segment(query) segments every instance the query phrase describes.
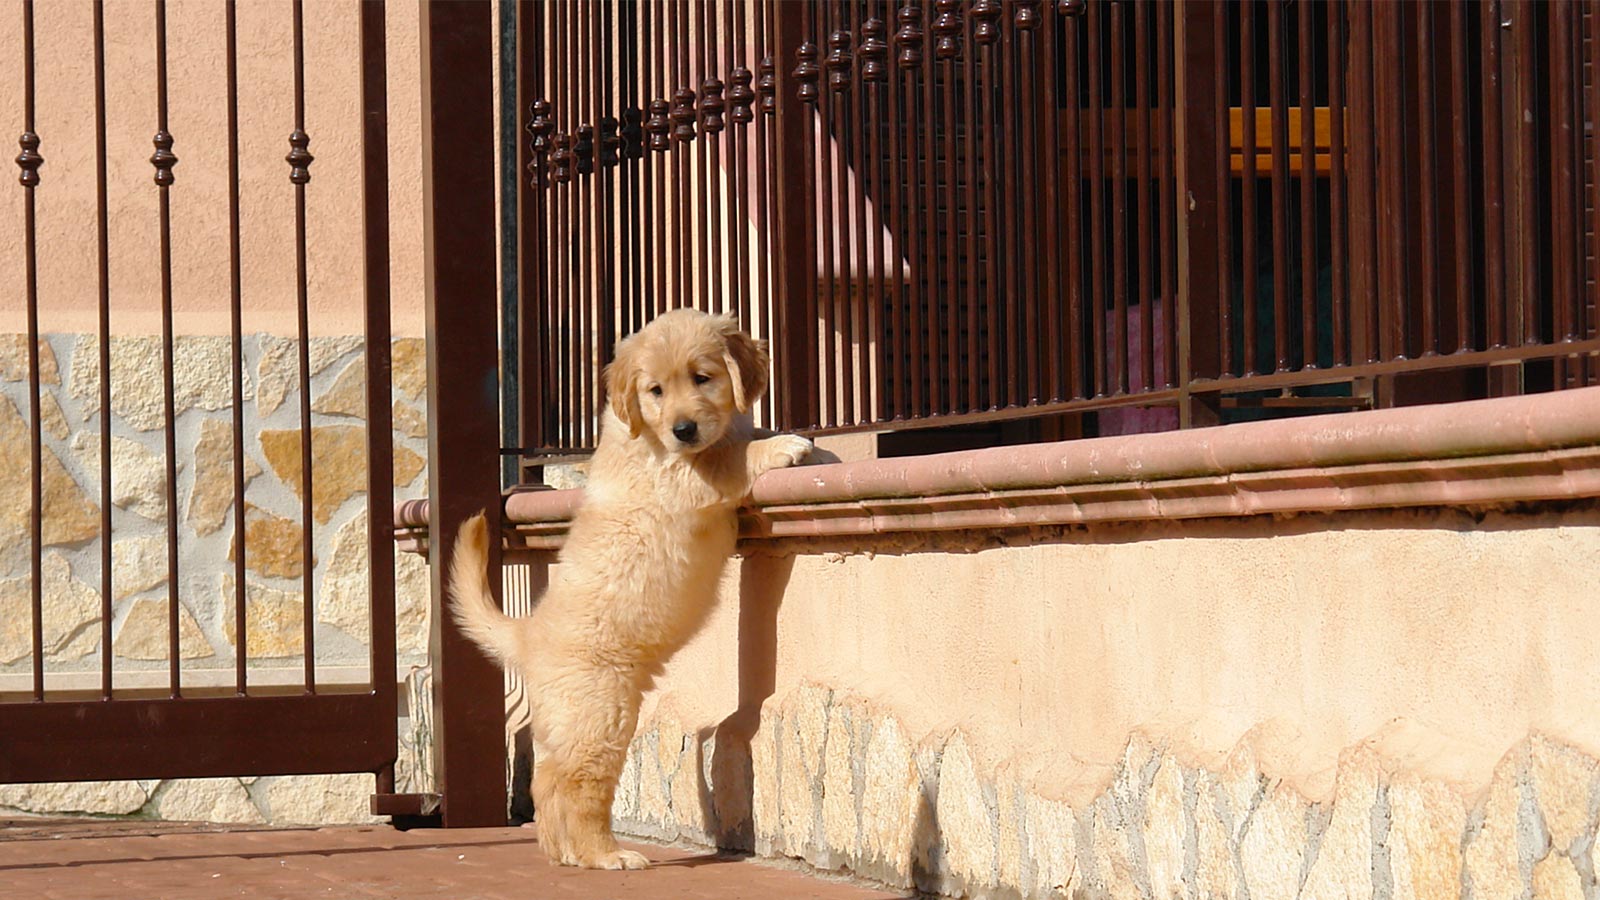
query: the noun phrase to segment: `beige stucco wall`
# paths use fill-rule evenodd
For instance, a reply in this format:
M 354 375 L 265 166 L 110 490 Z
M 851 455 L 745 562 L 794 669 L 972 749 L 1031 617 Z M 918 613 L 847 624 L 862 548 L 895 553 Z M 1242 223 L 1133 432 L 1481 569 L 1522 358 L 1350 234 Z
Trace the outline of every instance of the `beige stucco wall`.
M 712 625 L 674 660 L 646 707 L 616 807 L 619 825 L 635 833 L 747 847 L 902 884 L 973 895 L 1087 896 L 1463 896 L 1515 896 L 1538 885 L 1593 885 L 1596 812 L 1600 807 L 1600 664 L 1592 646 L 1599 605 L 1600 510 L 1536 515 L 1404 512 L 1117 527 L 998 537 L 892 539 L 875 546 L 811 548 L 791 556 L 754 555 L 731 565 Z
M 37 123 L 44 163 L 37 192 L 41 324 L 46 332 L 93 332 L 97 326 L 97 280 L 93 4 L 76 0 L 44 0 L 36 5 Z M 178 159 L 171 193 L 174 315 L 180 334 L 225 334 L 228 330 L 228 203 L 224 5 L 208 0 L 173 0 L 168 5 L 169 127 Z M 361 334 L 362 274 L 359 11 L 356 3 L 318 2 L 305 7 L 305 127 L 315 159 L 307 188 L 310 328 L 321 335 Z M 260 0 L 238 4 L 240 197 L 245 331 L 293 334 L 296 302 L 294 196 L 285 156 L 294 122 L 290 4 Z M 157 192 L 149 159 L 156 126 L 154 11 L 146 0 L 111 0 L 106 5 L 109 238 L 114 332 L 151 334 L 161 327 Z M 422 335 L 422 217 L 418 4 L 388 3 L 391 240 L 394 334 Z M 12 172 L 0 199 L 0 333 L 24 328 L 23 193 Z M 9 89 L 0 94 L 0 118 L 14 135 L 22 132 L 21 14 L 0 16 L 0 44 L 10 65 Z

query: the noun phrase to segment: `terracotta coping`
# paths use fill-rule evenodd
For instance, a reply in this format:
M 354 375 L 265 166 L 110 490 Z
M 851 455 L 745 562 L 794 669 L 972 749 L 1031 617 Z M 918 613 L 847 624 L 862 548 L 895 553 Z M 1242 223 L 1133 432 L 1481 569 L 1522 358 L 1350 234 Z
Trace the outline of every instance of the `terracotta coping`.
M 1471 505 L 1600 496 L 1600 386 L 1537 395 L 1278 420 L 1155 434 L 1132 435 L 794 468 L 770 473 L 758 480 L 740 525 L 745 540 L 1042 525 L 1440 505 Z M 506 499 L 507 520 L 528 549 L 555 548 L 581 497 L 581 490 L 516 492 Z M 399 505 L 396 524 L 413 542 L 426 527 L 426 500 Z

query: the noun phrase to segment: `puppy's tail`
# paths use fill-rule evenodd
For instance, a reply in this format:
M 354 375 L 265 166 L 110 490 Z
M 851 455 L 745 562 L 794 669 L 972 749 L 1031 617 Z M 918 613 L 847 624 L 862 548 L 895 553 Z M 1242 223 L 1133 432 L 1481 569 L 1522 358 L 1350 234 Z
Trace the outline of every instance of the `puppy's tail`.
M 449 575 L 449 593 L 451 614 L 464 634 L 496 661 L 503 664 L 513 658 L 515 646 L 514 620 L 495 606 L 487 574 L 488 543 L 489 537 L 485 514 L 480 512 L 465 522 L 458 535 Z

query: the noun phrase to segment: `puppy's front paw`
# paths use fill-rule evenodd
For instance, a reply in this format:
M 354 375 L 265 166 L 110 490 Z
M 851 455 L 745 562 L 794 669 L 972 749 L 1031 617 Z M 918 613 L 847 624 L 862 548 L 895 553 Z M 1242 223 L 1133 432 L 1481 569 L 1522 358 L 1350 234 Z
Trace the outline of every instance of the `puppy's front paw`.
M 779 435 L 770 439 L 772 446 L 770 457 L 770 468 L 783 468 L 798 465 L 808 457 L 814 449 L 814 443 L 807 438 L 797 435 Z

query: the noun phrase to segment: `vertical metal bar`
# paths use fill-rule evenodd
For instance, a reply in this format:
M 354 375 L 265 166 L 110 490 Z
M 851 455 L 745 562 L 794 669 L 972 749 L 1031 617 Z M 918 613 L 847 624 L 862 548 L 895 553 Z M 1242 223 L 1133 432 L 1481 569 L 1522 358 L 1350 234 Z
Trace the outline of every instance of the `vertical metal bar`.
M 1123 21 L 1123 3 L 1111 3 L 1110 8 L 1110 92 L 1109 107 L 1114 123 L 1110 132 L 1110 268 L 1112 299 L 1112 393 L 1125 395 L 1131 382 L 1128 369 L 1128 295 L 1130 276 L 1128 269 L 1128 102 L 1126 98 L 1125 33 Z
M 833 168 L 838 191 L 829 215 L 836 227 L 836 279 L 833 297 L 834 324 L 828 333 L 833 358 L 831 367 L 835 380 L 830 393 L 834 403 L 831 421 L 835 424 L 848 424 L 853 414 L 851 403 L 855 378 L 852 349 L 852 313 L 855 278 L 850 257 L 851 238 L 848 157 L 850 110 L 850 34 L 843 1 L 836 7 L 831 3 L 824 3 L 824 17 L 831 20 L 828 60 L 829 80 L 834 102 L 826 120 L 830 136 L 828 162 Z
M 920 283 L 926 274 L 922 248 L 924 241 L 922 218 L 919 212 L 919 188 L 924 184 L 918 142 L 918 124 L 922 119 L 920 95 L 917 89 L 922 57 L 921 9 L 914 0 L 907 0 L 897 13 L 901 28 L 897 33 L 899 72 L 896 77 L 902 79 L 902 106 L 895 112 L 904 129 L 904 146 L 908 176 L 905 181 L 907 204 L 905 231 L 908 240 L 909 294 L 908 310 L 910 405 L 908 415 L 914 417 L 928 414 L 928 407 L 924 405 L 925 378 L 931 373 L 924 350 L 924 330 L 923 311 L 926 291 Z
M 817 92 L 816 46 L 807 37 L 807 9 L 801 3 L 775 3 L 773 10 L 777 88 L 775 92 L 775 140 L 776 172 L 774 208 L 778 218 L 777 266 L 780 294 L 780 328 L 782 356 L 791 375 L 780 381 L 786 418 L 778 423 L 785 428 L 814 427 L 817 421 L 814 413 L 816 356 L 813 351 L 815 330 L 816 234 L 813 217 L 816 213 L 813 103 Z
M 730 93 L 734 106 L 733 118 L 736 126 L 730 144 L 734 162 L 731 167 L 733 200 L 730 230 L 731 271 L 735 297 L 734 303 L 743 327 L 754 333 L 751 299 L 749 233 L 750 179 L 749 172 L 750 124 L 754 117 L 751 105 L 754 99 L 752 71 L 749 67 L 746 4 L 743 0 L 728 0 L 728 19 L 732 24 L 732 33 L 728 42 L 727 61 L 732 82 Z
M 113 558 L 111 450 L 110 329 L 107 141 L 105 60 L 104 0 L 95 0 L 93 21 L 96 149 L 96 204 L 98 316 L 98 358 L 100 426 L 100 488 L 101 612 L 100 621 L 101 698 L 109 701 L 113 694 L 112 592 Z
M 1471 239 L 1471 132 L 1470 124 L 1471 100 L 1467 77 L 1468 30 L 1465 0 L 1450 0 L 1451 111 L 1453 160 L 1453 252 L 1455 283 L 1456 351 L 1466 351 L 1473 345 L 1474 333 L 1471 301 L 1473 290 L 1473 259 L 1476 254 Z
M 1409 230 L 1405 200 L 1405 137 L 1404 79 L 1397 62 L 1404 57 L 1403 22 L 1405 7 L 1398 5 L 1374 5 L 1373 55 L 1385 63 L 1374 68 L 1375 81 L 1373 89 L 1377 117 L 1377 218 L 1379 279 L 1380 291 L 1377 297 L 1378 327 L 1378 351 L 1383 361 L 1406 357 L 1406 320 L 1409 295 L 1404 243 Z
M 1020 144 L 1014 169 L 1019 173 L 1017 215 L 1011 244 L 1015 249 L 1014 265 L 1019 266 L 1018 291 L 1007 309 L 1023 305 L 1021 330 L 1009 336 L 1008 348 L 1022 357 L 1023 376 L 1013 384 L 1011 396 L 1013 404 L 1023 406 L 1036 402 L 1041 397 L 1039 359 L 1041 295 L 1037 257 L 1034 250 L 1039 237 L 1037 201 L 1038 170 L 1036 129 L 1037 101 L 1036 4 L 1018 3 L 1006 31 L 1012 58 L 1011 70 L 1019 83 L 1013 99 L 1008 98 L 1005 108 L 1019 119 Z
M 520 382 L 519 432 L 524 450 L 548 448 L 550 441 L 546 423 L 548 381 L 544 377 L 550 337 L 546 324 L 548 295 L 548 242 L 545 204 L 548 192 L 545 168 L 551 114 L 541 71 L 546 49 L 542 8 L 529 3 L 516 4 L 516 57 L 515 64 L 518 116 L 527 115 L 526 126 L 517 130 L 516 177 L 518 188 L 516 195 L 518 223 L 517 284 L 520 334 L 516 376 Z
M 846 95 L 845 137 L 854 152 L 853 225 L 851 231 L 855 252 L 855 260 L 850 283 L 847 349 L 851 351 L 852 378 L 847 381 L 848 421 L 855 425 L 875 418 L 872 408 L 877 369 L 869 358 L 872 345 L 880 345 L 875 330 L 877 316 L 874 311 L 881 297 L 873 291 L 870 276 L 868 246 L 870 241 L 867 202 L 869 179 L 867 148 L 871 135 L 868 126 L 869 91 L 862 74 L 862 56 L 851 52 L 848 74 L 852 87 Z M 851 31 L 865 32 L 865 10 L 857 0 L 846 3 L 845 28 Z
M 1540 314 L 1542 303 L 1539 267 L 1540 248 L 1538 191 L 1540 160 L 1537 150 L 1539 114 L 1536 68 L 1536 34 L 1537 10 L 1535 4 L 1509 4 L 1502 7 L 1511 22 L 1512 58 L 1515 80 L 1514 113 L 1510 120 L 1515 123 L 1514 142 L 1515 161 L 1511 169 L 1516 175 L 1516 203 L 1511 238 L 1516 268 L 1516 289 L 1513 296 L 1513 313 L 1507 317 L 1516 330 L 1512 341 L 1514 345 L 1541 343 L 1544 337 Z
M 701 140 L 692 147 L 691 176 L 693 239 L 697 254 L 691 276 L 695 309 L 710 311 L 710 285 L 708 183 L 707 152 L 710 142 L 704 119 L 707 69 L 704 56 L 707 40 L 703 15 L 706 4 L 703 0 L 693 0 L 686 9 L 686 52 L 692 50 L 688 83 L 691 87 L 698 86 L 697 100 L 694 107 L 697 131 Z
M 1301 350 L 1299 365 L 1303 368 L 1315 368 L 1318 363 L 1317 353 L 1316 252 L 1317 236 L 1316 231 L 1315 186 L 1318 175 L 1315 136 L 1315 62 L 1312 32 L 1314 21 L 1313 6 L 1302 3 L 1296 11 L 1298 29 L 1300 134 L 1299 139 L 1300 234 Z M 1280 348 L 1280 357 L 1287 351 Z
M 525 101 L 517 82 L 518 39 L 515 4 L 503 4 L 498 8 L 496 28 L 499 54 L 497 80 L 502 86 L 497 113 L 500 156 L 500 270 L 504 276 L 500 281 L 501 310 L 500 315 L 501 406 L 502 448 L 524 447 L 531 437 L 522 429 L 520 393 L 525 387 L 520 375 L 520 347 L 525 332 L 519 280 L 513 274 L 519 270 L 519 198 L 523 189 L 523 168 L 518 164 L 522 116 L 520 105 Z M 509 488 L 522 480 L 520 454 L 506 453 L 501 456 L 502 485 Z
M 1344 98 L 1346 76 L 1344 54 L 1347 30 L 1342 0 L 1331 0 L 1327 5 L 1329 112 L 1330 116 L 1330 189 L 1329 214 L 1331 238 L 1330 255 L 1331 313 L 1332 323 L 1333 365 L 1343 365 L 1350 361 L 1347 324 L 1351 309 L 1346 291 L 1346 276 L 1348 264 L 1346 222 L 1346 168 L 1345 127 L 1347 114 Z
M 180 697 L 179 596 L 176 448 L 175 444 L 174 379 L 175 368 L 172 311 L 172 281 L 169 190 L 173 180 L 171 169 L 178 159 L 171 151 L 173 140 L 167 129 L 166 0 L 156 0 L 155 11 L 158 131 L 153 140 L 156 150 L 151 161 L 156 170 L 154 181 L 158 185 L 163 365 L 163 393 L 166 478 L 167 529 L 169 691 L 172 698 Z M 102 417 L 109 417 L 110 409 L 102 409 Z
M 939 109 L 938 94 L 939 64 L 935 49 L 931 42 L 926 45 L 920 102 L 912 127 L 918 128 L 917 152 L 927 164 L 918 185 L 923 190 L 923 254 L 920 262 L 923 278 L 923 324 L 927 328 L 928 354 L 917 358 L 928 387 L 928 412 L 938 415 L 951 407 L 938 371 L 944 344 L 944 307 L 947 297 L 941 274 L 943 236 L 939 220 Z M 929 27 L 933 26 L 933 2 L 918 0 L 918 10 Z
M 572 98 L 574 86 L 568 62 L 571 55 L 571 44 L 567 26 L 569 4 L 558 2 L 547 5 L 555 47 L 549 61 L 551 80 L 557 91 L 555 132 L 551 157 L 554 198 L 552 202 L 554 240 L 551 247 L 551 271 L 555 284 L 554 308 L 551 313 L 553 326 L 551 383 L 556 385 L 553 394 L 555 437 L 553 444 L 563 449 L 578 446 L 574 431 L 578 417 L 573 395 L 576 379 L 572 371 L 572 337 L 573 283 L 569 246 L 572 236 L 572 170 L 571 131 L 574 113 Z
M 1183 199 L 1177 207 L 1176 250 L 1177 293 L 1174 314 L 1178 331 L 1177 383 L 1181 391 L 1180 425 L 1186 428 L 1210 423 L 1209 408 L 1189 393 L 1194 379 L 1215 377 L 1227 370 L 1219 352 L 1227 345 L 1226 321 L 1221 314 L 1229 306 L 1223 280 L 1225 254 L 1219 245 L 1226 234 L 1227 216 L 1220 203 L 1227 191 L 1229 172 L 1226 116 L 1217 113 L 1226 103 L 1226 43 L 1220 39 L 1227 9 L 1217 0 L 1178 4 L 1174 12 L 1175 106 L 1176 118 L 1173 149 L 1177 195 Z
M 1590 72 L 1584 87 L 1584 121 L 1600 127 L 1600 12 L 1591 7 L 1582 11 L 1583 25 L 1586 33 L 1583 45 L 1585 49 L 1581 63 Z M 1590 240 L 1586 262 L 1588 295 L 1585 302 L 1587 318 L 1581 325 L 1583 336 L 1592 338 L 1600 334 L 1600 226 L 1589 224 Z M 1600 133 L 1591 133 L 1588 159 L 1590 166 L 1589 182 L 1596 194 L 1595 204 L 1600 205 Z M 1600 358 L 1590 354 L 1587 363 L 1586 379 L 1589 385 L 1600 384 Z
M 922 313 L 927 354 L 918 354 L 916 360 L 926 384 L 929 414 L 936 414 L 948 408 L 943 395 L 943 382 L 937 370 L 941 356 L 942 305 L 945 299 L 940 276 L 940 242 L 938 181 L 939 177 L 938 106 L 936 99 L 937 62 L 932 47 L 925 49 L 925 65 L 917 70 L 923 84 L 910 125 L 919 136 L 913 147 L 926 166 L 918 169 L 917 187 L 922 188 L 921 255 L 918 259 L 922 285 Z M 932 23 L 926 0 L 918 0 L 917 8 L 923 22 Z
M 1416 38 L 1418 111 L 1416 124 L 1420 162 L 1416 180 L 1420 199 L 1419 222 L 1421 257 L 1418 264 L 1421 292 L 1420 303 L 1421 355 L 1437 355 L 1441 344 L 1440 335 L 1438 285 L 1438 216 L 1436 184 L 1437 177 L 1435 95 L 1432 75 L 1437 71 L 1434 64 L 1432 4 L 1424 3 L 1417 6 Z
M 892 251 L 891 325 L 894 336 L 894 368 L 892 398 L 893 418 L 902 419 L 910 415 L 908 388 L 917 364 L 909 349 L 909 307 L 915 295 L 914 283 L 906 277 L 906 269 L 911 263 L 911 218 L 906 214 L 907 174 L 904 149 L 910 143 L 901 136 L 905 119 L 901 93 L 904 85 L 901 56 L 906 50 L 906 45 L 894 27 L 898 20 L 898 8 L 893 5 L 896 0 L 884 0 L 886 26 L 892 31 L 897 49 L 888 76 L 885 117 L 889 136 L 889 180 L 888 201 Z
M 598 408 L 595 394 L 596 344 L 605 340 L 598 327 L 598 307 L 605 302 L 596 266 L 595 252 L 602 215 L 599 202 L 598 151 L 598 91 L 596 72 L 599 20 L 592 7 L 579 3 L 573 10 L 574 47 L 573 64 L 579 93 L 574 108 L 577 118 L 577 173 L 573 182 L 578 210 L 578 235 L 576 250 L 579 284 L 578 316 L 574 330 L 578 348 L 575 362 L 579 389 L 579 439 L 584 447 L 594 447 Z
M 1159 149 L 1160 181 L 1158 202 L 1160 207 L 1159 256 L 1162 271 L 1160 311 L 1164 318 L 1160 332 L 1166 348 L 1163 357 L 1166 364 L 1164 376 L 1154 387 L 1170 387 L 1176 385 L 1178 343 L 1176 335 L 1177 265 L 1176 241 L 1177 211 L 1176 158 L 1174 81 L 1173 68 L 1176 62 L 1174 4 L 1160 3 L 1156 5 L 1157 50 L 1158 116 L 1157 144 Z
M 591 120 L 596 128 L 595 162 L 593 172 L 596 226 L 591 256 L 594 261 L 596 293 L 593 323 L 595 334 L 587 344 L 593 348 L 594 362 L 589 370 L 591 389 L 591 444 L 598 444 L 599 414 L 601 402 L 600 372 L 609 361 L 612 347 L 617 340 L 616 321 L 620 300 L 618 288 L 617 265 L 603 257 L 621 249 L 617 237 L 617 148 L 619 124 L 615 115 L 618 99 L 613 90 L 615 70 L 612 59 L 611 2 L 602 2 L 590 8 L 593 47 L 590 65 L 592 83 L 590 92 L 595 108 Z M 626 264 L 626 253 L 615 263 Z
M 1257 374 L 1257 301 L 1259 296 L 1256 228 L 1258 163 L 1255 76 L 1255 3 L 1245 3 L 1238 6 L 1240 17 L 1240 78 L 1243 160 L 1241 206 L 1241 260 L 1243 288 L 1243 364 L 1245 374 Z
M 1110 87 L 1109 109 L 1113 117 L 1111 156 L 1111 252 L 1113 319 L 1112 324 L 1113 356 L 1112 393 L 1127 393 L 1129 389 L 1129 267 L 1127 255 L 1128 209 L 1126 72 L 1124 48 L 1124 4 L 1114 3 L 1109 6 L 1110 24 L 1109 58 L 1110 66 Z
M 687 7 L 681 0 L 672 0 L 673 14 L 673 47 L 671 59 L 675 62 L 675 79 L 678 86 L 674 96 L 675 145 L 672 159 L 675 176 L 675 190 L 672 201 L 675 222 L 673 255 L 676 263 L 673 307 L 687 307 L 694 305 L 691 297 L 692 274 L 690 268 L 693 246 L 690 186 L 692 143 L 695 132 L 693 108 L 695 96 L 689 86 L 689 65 Z
M 1347 70 L 1350 74 L 1350 131 L 1349 246 L 1350 287 L 1349 310 L 1351 361 L 1361 363 L 1376 361 L 1378 357 L 1374 324 L 1377 299 L 1376 267 L 1377 263 L 1374 156 L 1376 136 L 1373 89 L 1372 4 L 1356 2 L 1347 7 L 1351 14 L 1349 47 L 1353 55 Z
M 1288 368 L 1289 306 L 1289 219 L 1288 148 L 1289 128 L 1286 89 L 1288 66 L 1284 56 L 1282 3 L 1268 3 L 1268 68 L 1272 155 L 1271 166 L 1273 308 L 1274 328 L 1274 371 L 1282 371 Z
M 1203 59 L 1211 63 L 1211 89 L 1208 93 L 1198 82 L 1189 94 L 1197 99 L 1208 96 L 1212 101 L 1213 126 L 1208 127 L 1198 120 L 1199 110 L 1185 110 L 1186 150 L 1197 161 L 1211 159 L 1216 220 L 1213 241 L 1202 241 L 1192 246 L 1216 246 L 1216 294 L 1219 331 L 1220 373 L 1233 374 L 1237 372 L 1233 351 L 1234 321 L 1232 311 L 1233 294 L 1230 203 L 1232 190 L 1232 146 L 1228 89 L 1228 7 L 1218 0 L 1214 9 L 1196 10 L 1189 20 L 1197 24 L 1205 21 L 1211 25 L 1211 51 L 1208 55 L 1200 46 L 1201 34 L 1194 32 L 1188 51 L 1196 61 Z M 1189 317 L 1194 315 L 1193 304 L 1203 299 L 1203 295 L 1190 293 L 1190 310 L 1181 321 L 1193 329 L 1199 328 L 1200 322 L 1189 323 Z M 1203 347 L 1203 332 L 1194 330 L 1189 343 L 1193 353 L 1206 352 Z M 1214 153 L 1200 147 L 1198 142 L 1204 134 L 1217 144 Z M 1180 84 L 1203 77 L 1190 70 L 1183 75 Z M 1204 183 L 1200 172 L 1190 169 L 1190 183 Z M 1191 216 L 1189 228 L 1196 228 L 1200 224 Z M 1179 384 L 1187 391 L 1188 381 L 1186 376 Z M 1192 412 L 1193 403 L 1185 402 L 1185 410 Z M 1190 265 L 1200 265 L 1192 255 Z
M 1106 107 L 1102 101 L 1101 32 L 1099 17 L 1102 4 L 1092 2 L 1087 9 L 1088 92 L 1090 215 L 1088 226 L 1090 238 L 1090 263 L 1092 275 L 1091 314 L 1093 357 L 1093 395 L 1099 397 L 1107 394 L 1107 351 L 1110 340 L 1106 326 L 1107 286 L 1105 178 L 1106 152 L 1102 127 L 1106 120 Z
M 426 312 L 428 332 L 429 494 L 433 646 L 436 771 L 443 797 L 443 824 L 447 827 L 502 825 L 506 817 L 505 782 L 501 768 L 482 764 L 504 748 L 501 674 L 443 613 L 444 579 L 462 522 L 482 508 L 488 514 L 491 590 L 499 592 L 500 521 L 496 392 L 483 390 L 496 380 L 495 239 L 493 141 L 492 27 L 490 6 L 432 0 L 421 5 L 420 23 L 425 231 Z
M 226 59 L 229 200 L 229 249 L 232 415 L 234 514 L 234 582 L 235 690 L 240 697 L 247 693 L 248 627 L 246 583 L 247 546 L 244 456 L 241 246 L 237 55 L 236 1 L 226 0 Z
M 310 154 L 306 150 L 309 140 L 304 131 L 303 0 L 292 0 L 294 102 L 294 130 L 290 139 L 291 151 L 287 159 L 291 166 L 290 180 L 294 185 L 295 200 L 297 313 L 299 348 L 299 389 L 301 436 L 302 537 L 304 674 L 306 693 L 315 693 L 314 577 L 313 464 L 309 346 L 308 281 L 305 186 L 309 179 Z
M 1582 80 L 1575 64 L 1574 39 L 1579 30 L 1571 0 L 1552 0 L 1547 8 L 1549 44 L 1548 63 L 1549 117 L 1548 143 L 1550 148 L 1549 183 L 1551 278 L 1550 294 L 1552 311 L 1551 340 L 1556 341 L 1571 340 L 1577 336 L 1578 311 L 1581 295 L 1581 226 L 1582 182 L 1577 161 L 1581 127 L 1573 128 L 1577 110 L 1573 97 Z M 1564 360 L 1558 360 L 1558 373 Z
M 759 108 L 756 114 L 755 150 L 756 236 L 760 242 L 755 251 L 759 295 L 763 298 L 761 322 L 762 336 L 772 342 L 778 333 L 774 321 L 780 299 L 771 274 L 769 262 L 778 229 L 769 228 L 769 195 L 770 191 L 768 146 L 771 127 L 770 119 L 776 111 L 776 64 L 767 41 L 766 0 L 753 0 L 755 6 L 754 27 L 758 65 L 757 95 L 759 99 Z M 774 391 L 765 407 L 764 423 L 770 427 L 787 411 L 781 409 L 784 398 Z
M 1065 174 L 1065 242 L 1061 249 L 1066 268 L 1067 344 L 1068 396 L 1073 399 L 1085 398 L 1092 389 L 1085 384 L 1085 363 L 1083 297 L 1085 255 L 1081 238 L 1083 213 L 1082 194 L 1084 148 L 1080 140 L 1081 126 L 1086 111 L 1079 101 L 1079 67 L 1083 17 L 1082 13 L 1067 18 L 1064 33 L 1064 111 L 1065 133 L 1063 141 L 1067 149 L 1067 170 Z M 1089 114 L 1099 116 L 1099 110 L 1091 110 Z
M 1136 117 L 1137 203 L 1135 218 L 1137 232 L 1137 261 L 1132 274 L 1134 297 L 1140 307 L 1139 333 L 1141 356 L 1138 388 L 1147 392 L 1155 387 L 1155 309 L 1159 271 L 1152 247 L 1152 173 L 1151 118 L 1153 107 L 1150 92 L 1150 75 L 1151 59 L 1149 46 L 1150 4 L 1136 4 L 1135 8 L 1134 31 L 1135 102 L 1131 106 Z
M 717 2 L 704 0 L 700 5 L 702 11 L 700 45 L 702 65 L 701 98 L 702 131 L 706 136 L 702 153 L 705 180 L 702 188 L 706 193 L 706 216 L 709 229 L 709 248 L 702 247 L 703 273 L 709 280 L 708 304 L 711 310 L 718 313 L 726 312 L 723 295 L 724 274 L 721 240 L 721 222 L 723 210 L 720 187 L 721 177 L 721 138 L 724 83 L 715 75 L 719 27 Z
M 42 571 L 43 531 L 43 483 L 38 302 L 38 286 L 35 190 L 41 181 L 37 171 L 43 160 L 37 151 L 41 141 L 35 131 L 35 55 L 34 6 L 32 0 L 23 0 L 23 57 L 24 129 L 19 139 L 22 153 L 16 159 L 22 171 L 18 180 L 24 190 L 25 215 L 24 232 L 25 295 L 29 369 L 30 479 L 30 588 L 33 697 L 36 702 L 44 699 L 43 590 Z M 102 408 L 102 418 L 109 418 L 110 408 Z
M 980 348 L 981 326 L 981 305 L 980 287 L 982 280 L 979 259 L 982 196 L 977 163 L 980 149 L 978 104 L 979 84 L 975 38 L 968 26 L 974 20 L 969 16 L 960 16 L 960 9 L 954 11 L 961 20 L 964 65 L 965 123 L 965 138 L 962 149 L 966 164 L 965 175 L 965 191 L 962 195 L 965 212 L 965 252 L 962 268 L 965 284 L 965 302 L 967 318 L 967 411 L 977 411 L 984 408 L 982 368 L 976 364 L 982 357 Z
M 820 217 L 821 281 L 822 291 L 816 302 L 818 322 L 811 327 L 820 352 L 818 424 L 826 426 L 839 424 L 837 400 L 841 360 L 837 350 L 837 314 L 839 310 L 843 265 L 835 265 L 838 258 L 836 232 L 838 213 L 834 189 L 834 91 L 828 56 L 824 56 L 823 67 L 829 74 L 823 89 L 818 92 L 817 113 L 819 121 L 817 159 L 821 194 Z M 822 0 L 812 5 L 814 16 L 813 24 L 818 40 L 826 48 L 831 45 L 829 1 Z
M 655 44 L 654 48 L 656 76 L 655 83 L 658 99 L 651 100 L 652 138 L 655 218 L 651 221 L 657 232 L 655 236 L 656 276 L 653 312 L 658 315 L 670 307 L 670 271 L 675 260 L 668 257 L 669 247 L 667 233 L 671 231 L 668 192 L 672 184 L 671 127 L 666 118 L 671 108 L 669 100 L 673 95 L 672 80 L 668 62 L 672 51 L 670 36 L 665 27 L 671 10 L 666 2 L 653 3 Z
M 372 643 L 370 662 L 373 694 L 388 737 L 397 726 L 395 716 L 381 713 L 395 708 L 397 691 L 393 519 L 393 440 L 391 402 L 391 327 L 387 86 L 385 11 L 382 0 L 363 0 L 360 8 L 363 201 L 364 277 L 363 282 L 367 407 L 369 586 Z M 378 793 L 393 792 L 393 762 L 378 773 Z M 526 353 L 543 353 L 543 344 L 525 345 Z M 396 746 L 392 736 L 385 746 Z
M 892 195 L 885 176 L 886 146 L 882 129 L 887 118 L 885 114 L 888 45 L 886 19 L 876 13 L 877 0 L 867 0 L 863 9 L 862 42 L 858 49 L 859 56 L 858 81 L 862 86 L 862 105 L 865 193 L 873 199 L 871 223 L 863 222 L 863 228 L 870 227 L 871 290 L 866 294 L 869 305 L 869 333 L 873 342 L 873 376 L 870 381 L 874 396 L 870 416 L 873 421 L 882 422 L 892 418 L 890 346 L 889 313 L 885 254 L 893 243 L 884 239 L 887 218 L 884 212 Z
M 986 348 L 988 385 L 986 406 L 998 409 L 1008 401 L 1001 379 L 1002 356 L 1000 340 L 1001 329 L 1000 320 L 1002 303 L 1012 303 L 1012 294 L 1002 296 L 1000 250 L 1001 213 L 1000 184 L 1002 165 L 999 160 L 996 115 L 987 111 L 998 107 L 1004 94 L 996 88 L 1000 80 L 997 40 L 999 32 L 994 23 L 1002 13 L 999 3 L 981 1 L 972 5 L 971 14 L 974 20 L 974 43 L 985 48 L 981 71 L 983 99 L 987 108 L 981 120 L 973 121 L 974 130 L 982 132 L 982 157 L 981 176 L 984 183 L 982 202 L 983 214 L 977 219 L 984 232 L 984 272 L 986 319 Z

